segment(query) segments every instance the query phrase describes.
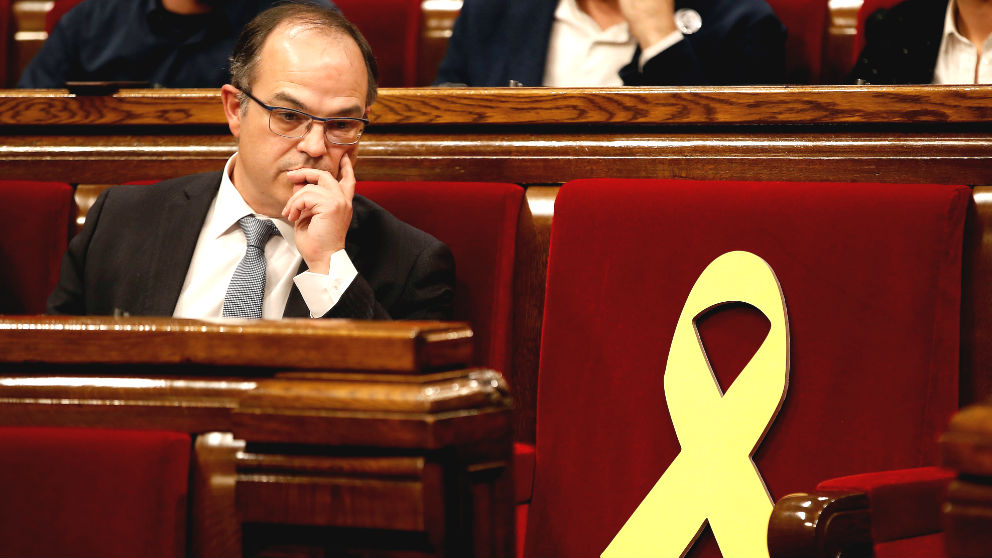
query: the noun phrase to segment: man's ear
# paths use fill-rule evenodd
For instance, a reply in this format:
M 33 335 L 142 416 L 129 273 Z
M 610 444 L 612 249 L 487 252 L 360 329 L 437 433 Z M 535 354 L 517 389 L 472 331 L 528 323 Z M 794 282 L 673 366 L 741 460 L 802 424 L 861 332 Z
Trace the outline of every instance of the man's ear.
M 225 115 L 231 132 L 235 138 L 240 138 L 241 116 L 242 103 L 239 98 L 239 90 L 230 84 L 224 84 L 221 89 L 221 94 Z

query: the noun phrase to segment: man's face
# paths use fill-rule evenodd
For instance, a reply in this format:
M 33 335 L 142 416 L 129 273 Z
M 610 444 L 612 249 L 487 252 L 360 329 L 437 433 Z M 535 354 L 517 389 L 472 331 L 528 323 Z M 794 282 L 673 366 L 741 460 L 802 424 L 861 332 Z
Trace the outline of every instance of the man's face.
M 251 93 L 266 105 L 297 109 L 319 117 L 360 117 L 366 114 L 367 72 L 360 50 L 350 37 L 312 26 L 296 23 L 284 24 L 274 30 L 263 45 Z M 240 140 L 232 179 L 235 186 L 254 211 L 275 218 L 280 218 L 282 209 L 294 191 L 303 185 L 290 180 L 285 172 L 303 167 L 327 171 L 339 180 L 341 159 L 348 156 L 354 164 L 358 145 L 337 145 L 325 141 L 323 124 L 315 122 L 303 138 L 291 139 L 277 135 L 268 128 L 269 111 L 249 99 L 245 99 L 246 110 L 236 101 L 236 89 L 227 84 L 223 90 L 225 108 L 232 133 Z

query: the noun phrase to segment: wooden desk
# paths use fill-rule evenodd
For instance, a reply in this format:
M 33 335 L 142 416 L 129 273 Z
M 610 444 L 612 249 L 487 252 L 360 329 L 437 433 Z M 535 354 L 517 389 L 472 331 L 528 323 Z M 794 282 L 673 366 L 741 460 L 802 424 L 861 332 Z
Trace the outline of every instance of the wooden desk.
M 194 555 L 337 554 L 344 552 L 505 555 L 513 553 L 513 500 L 510 464 L 511 403 L 502 378 L 496 371 L 464 368 L 471 358 L 472 332 L 464 324 L 433 322 L 357 322 L 341 320 L 221 321 L 116 318 L 0 317 L 0 425 L 163 429 L 191 433 L 195 438 L 189 553 Z

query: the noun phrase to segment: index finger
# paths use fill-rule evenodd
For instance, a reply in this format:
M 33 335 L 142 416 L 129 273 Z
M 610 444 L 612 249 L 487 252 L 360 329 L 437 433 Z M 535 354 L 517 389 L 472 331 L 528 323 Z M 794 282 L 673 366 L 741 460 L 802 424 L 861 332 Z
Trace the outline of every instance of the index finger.
M 343 155 L 340 165 L 340 177 L 339 184 L 341 187 L 343 193 L 350 199 L 354 197 L 356 181 L 353 165 L 351 159 L 348 155 Z

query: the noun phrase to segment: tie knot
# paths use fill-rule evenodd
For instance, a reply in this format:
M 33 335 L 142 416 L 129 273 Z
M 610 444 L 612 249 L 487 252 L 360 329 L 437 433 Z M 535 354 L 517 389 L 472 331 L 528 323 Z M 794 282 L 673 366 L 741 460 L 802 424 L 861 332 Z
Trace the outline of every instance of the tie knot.
M 264 220 L 258 219 L 252 215 L 245 215 L 238 222 L 246 237 L 247 245 L 256 248 L 263 249 L 265 245 L 271 236 L 280 234 L 271 220 Z

